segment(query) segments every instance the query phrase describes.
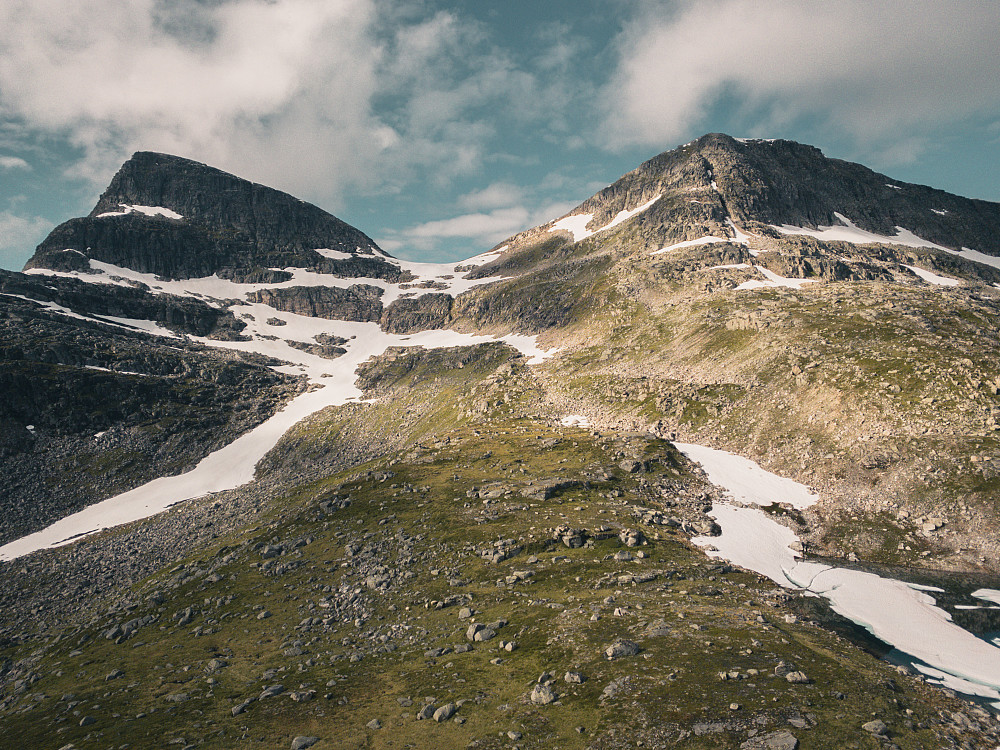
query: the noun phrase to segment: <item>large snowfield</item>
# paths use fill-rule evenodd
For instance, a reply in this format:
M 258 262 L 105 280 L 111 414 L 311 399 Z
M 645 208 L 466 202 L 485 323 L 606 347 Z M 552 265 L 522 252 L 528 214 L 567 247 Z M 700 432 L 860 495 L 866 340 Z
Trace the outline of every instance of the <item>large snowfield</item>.
M 529 364 L 538 364 L 558 350 L 541 350 L 534 336 L 515 334 L 496 336 L 465 334 L 449 330 L 431 330 L 402 335 L 383 332 L 378 324 L 321 319 L 280 311 L 266 305 L 245 303 L 231 308 L 248 325 L 244 332 L 251 341 L 220 341 L 199 337 L 189 338 L 210 346 L 264 354 L 289 363 L 274 368 L 282 373 L 307 376 L 311 387 L 262 424 L 205 458 L 188 473 L 158 479 L 96 504 L 64 518 L 46 528 L 0 547 L 0 560 L 11 560 L 38 550 L 60 546 L 101 531 L 155 515 L 182 501 L 238 487 L 253 480 L 255 466 L 293 425 L 324 408 L 359 400 L 362 394 L 355 384 L 357 365 L 391 347 L 437 348 L 473 345 L 502 340 L 525 355 Z M 347 286 L 370 283 L 385 288 L 384 305 L 407 291 L 398 285 L 367 278 L 345 279 L 292 268 L 293 280 L 277 284 L 239 284 L 216 277 L 170 281 L 92 260 L 91 265 L 99 274 L 60 273 L 36 268 L 31 273 L 73 276 L 94 283 L 126 284 L 138 280 L 157 292 L 198 298 L 211 301 L 242 298 L 248 291 L 297 285 Z M 499 279 L 470 280 L 455 267 L 480 265 L 496 256 L 496 251 L 454 264 L 426 264 L 392 260 L 419 278 L 414 282 L 431 281 L 453 294 Z M 326 333 L 346 339 L 346 354 L 332 360 L 293 348 L 286 340 L 313 343 L 316 335 Z M 43 303 L 51 312 L 175 338 L 176 334 L 150 321 L 86 318 L 52 303 Z M 276 319 L 285 324 L 280 326 L 266 321 Z
M 793 547 L 798 540 L 793 531 L 759 508 L 739 506 L 736 502 L 766 507 L 776 502 L 802 510 L 819 499 L 805 486 L 767 471 L 751 461 L 728 452 L 697 445 L 677 444 L 677 448 L 704 469 L 710 481 L 727 491 L 735 502 L 716 504 L 711 513 L 723 531 L 719 537 L 700 537 L 692 540 L 712 555 L 766 576 L 785 588 L 802 590 L 828 599 L 831 608 L 908 656 L 927 679 L 966 694 L 986 698 L 1000 708 L 1000 648 L 956 625 L 946 611 L 940 608 L 927 588 L 862 571 L 803 561 Z M 983 590 L 975 593 L 985 599 L 1000 593 Z

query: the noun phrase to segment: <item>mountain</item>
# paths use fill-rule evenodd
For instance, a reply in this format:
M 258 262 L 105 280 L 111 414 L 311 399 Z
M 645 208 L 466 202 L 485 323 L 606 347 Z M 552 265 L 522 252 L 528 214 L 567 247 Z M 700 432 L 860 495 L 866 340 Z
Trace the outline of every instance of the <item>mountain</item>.
M 178 157 L 140 152 L 124 165 L 90 214 L 56 227 L 21 273 L 0 275 L 0 482 L 5 523 L 0 546 L 0 746 L 354 747 L 601 748 L 991 747 L 1000 739 L 1000 650 L 990 638 L 1000 627 L 996 497 L 1000 473 L 1000 206 L 900 182 L 802 144 L 708 135 L 651 159 L 567 213 L 462 263 L 429 265 L 393 259 L 358 230 L 293 197 Z
M 342 275 L 399 278 L 398 270 L 384 262 L 385 255 L 368 236 L 319 208 L 281 192 L 242 179 L 191 160 L 158 153 L 138 152 L 121 167 L 89 216 L 71 220 L 57 227 L 36 250 L 26 267 L 76 271 L 86 267 L 87 258 L 173 279 L 191 278 L 216 274 L 233 279 L 278 278 L 264 270 L 272 266 L 293 266 Z

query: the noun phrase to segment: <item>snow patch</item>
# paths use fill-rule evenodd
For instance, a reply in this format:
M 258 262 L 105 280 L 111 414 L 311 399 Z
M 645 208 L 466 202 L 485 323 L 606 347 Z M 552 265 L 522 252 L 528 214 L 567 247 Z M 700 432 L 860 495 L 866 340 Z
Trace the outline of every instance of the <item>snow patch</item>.
M 547 231 L 551 232 L 559 230 L 569 231 L 573 236 L 575 243 L 601 232 L 610 229 L 647 210 L 662 197 L 662 193 L 647 202 L 633 209 L 620 211 L 609 223 L 602 227 L 594 230 L 588 230 L 587 226 L 593 219 L 593 214 L 578 214 L 565 217 L 555 222 Z
M 792 548 L 798 540 L 793 532 L 758 509 L 719 504 L 710 512 L 722 528 L 720 537 L 700 537 L 693 540 L 713 557 L 719 557 L 767 576 L 784 587 L 801 589 L 826 597 L 833 609 L 922 664 L 914 665 L 936 681 L 962 693 L 1000 700 L 1000 649 L 956 625 L 928 592 L 933 588 L 910 584 L 861 571 L 798 560 Z M 678 449 L 704 466 L 709 479 L 739 499 L 794 502 L 806 489 L 796 483 L 770 486 L 776 477 L 747 459 L 700 446 L 677 444 Z M 982 589 L 975 593 L 990 601 L 1000 601 L 1000 591 Z M 791 486 L 790 494 L 781 490 Z
M 736 287 L 737 290 L 749 290 L 763 288 L 786 287 L 796 289 L 801 289 L 803 285 L 811 283 L 818 283 L 817 279 L 798 279 L 782 277 L 765 268 L 755 265 L 755 269 L 765 276 L 766 281 L 754 280 L 749 280 Z
M 908 269 L 926 282 L 936 285 L 945 286 L 956 286 L 962 283 L 958 280 L 953 278 L 941 276 L 921 268 L 904 264 L 904 267 Z
M 315 248 L 314 251 L 327 258 L 335 260 L 343 260 L 355 257 L 353 254 L 343 251 L 326 248 Z M 362 250 L 359 246 L 358 251 Z
M 816 503 L 819 498 L 804 485 L 767 471 L 751 460 L 729 452 L 695 444 L 675 443 L 675 447 L 691 460 L 701 465 L 712 483 L 724 488 L 738 501 L 765 506 L 775 503 L 783 503 L 798 509 L 804 509 Z
M 710 267 L 704 270 L 715 270 L 738 269 L 748 269 L 752 267 L 751 265 L 744 263 L 740 263 L 736 264 L 720 265 Z
M 560 420 L 560 423 L 564 426 L 571 427 L 575 426 L 585 428 L 590 427 L 590 421 L 586 416 L 580 415 L 567 415 Z
M 941 250 L 953 253 L 956 252 L 932 242 L 922 239 L 909 230 L 896 226 L 897 234 L 893 236 L 880 235 L 857 227 L 853 222 L 841 213 L 834 212 L 834 216 L 842 222 L 842 226 L 820 226 L 816 229 L 812 229 L 790 225 L 770 225 L 775 229 L 784 234 L 795 234 L 811 236 L 824 241 L 841 241 L 856 244 L 896 244 L 915 248 L 920 247 Z
M 124 216 L 133 213 L 139 213 L 150 217 L 159 216 L 177 220 L 183 219 L 182 215 L 168 208 L 162 207 L 154 207 L 121 203 L 118 205 L 125 210 L 119 211 L 107 212 L 97 215 L 96 218 L 102 218 Z
M 656 255 L 665 253 L 684 248 L 716 243 L 727 243 L 731 241 L 729 238 L 721 238 L 713 236 L 705 236 L 696 239 L 679 242 L 652 252 L 650 255 Z
M 593 214 L 579 214 L 565 217 L 555 222 L 547 231 L 550 232 L 562 230 L 570 232 L 573 236 L 574 242 L 578 242 L 593 235 L 595 231 L 588 230 L 586 227 L 593 218 Z
M 1000 591 L 992 589 L 983 588 L 975 591 L 971 594 L 973 597 L 987 601 L 996 604 L 1000 604 Z

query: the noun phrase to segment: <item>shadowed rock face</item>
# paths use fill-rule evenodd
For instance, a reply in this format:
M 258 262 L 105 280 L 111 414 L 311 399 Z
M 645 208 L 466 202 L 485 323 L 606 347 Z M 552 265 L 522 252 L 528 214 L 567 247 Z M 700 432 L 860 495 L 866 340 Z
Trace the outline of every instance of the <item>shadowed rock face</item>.
M 450 295 L 441 293 L 432 293 L 413 298 L 403 298 L 395 300 L 386 309 L 381 320 L 381 328 L 387 332 L 399 334 L 431 329 L 444 328 L 449 320 L 453 299 Z
M 356 284 L 347 288 L 327 287 L 288 287 L 276 289 L 264 289 L 247 294 L 248 301 L 265 304 L 279 310 L 310 317 L 361 322 L 377 322 L 382 318 L 383 307 L 380 299 L 383 293 L 382 289 L 370 285 Z
M 374 254 L 379 247 L 365 234 L 319 208 L 281 192 L 187 159 L 150 152 L 139 152 L 123 165 L 88 217 L 71 220 L 54 229 L 25 267 L 85 270 L 89 258 L 169 278 L 192 278 L 222 271 L 236 278 L 268 268 L 299 267 L 348 276 L 400 277 L 400 269 Z M 160 207 L 180 215 L 180 219 L 126 210 L 128 206 Z M 350 255 L 330 260 L 315 249 L 329 249 Z M 67 248 L 83 254 L 66 253 Z

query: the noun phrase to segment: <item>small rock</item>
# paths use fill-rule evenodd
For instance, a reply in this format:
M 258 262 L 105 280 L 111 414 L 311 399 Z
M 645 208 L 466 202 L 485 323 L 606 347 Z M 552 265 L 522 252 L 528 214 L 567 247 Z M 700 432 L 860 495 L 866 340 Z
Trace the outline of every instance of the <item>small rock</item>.
M 540 705 L 546 705 L 556 701 L 556 696 L 554 692 L 548 685 L 536 684 L 531 692 L 530 699 L 532 703 Z
M 564 676 L 564 682 L 571 684 L 579 684 L 583 683 L 586 679 L 584 675 L 579 672 L 573 671 L 567 671 Z
M 623 657 L 637 655 L 640 651 L 640 647 L 635 643 L 631 641 L 623 639 L 618 639 L 605 649 L 604 653 L 608 659 L 615 659 Z
M 796 684 L 807 684 L 811 682 L 804 672 L 800 671 L 793 671 L 786 674 L 785 678 L 789 683 Z
M 417 713 L 416 718 L 418 720 L 424 720 L 433 718 L 436 708 L 433 704 L 427 704 Z
M 517 731 L 512 730 L 507 732 L 508 738 L 513 741 L 518 741 L 523 737 L 522 733 Z
M 106 676 L 105 681 L 109 681 L 117 679 L 123 678 L 125 675 L 123 671 L 119 669 L 115 669 L 110 673 Z
M 877 719 L 876 720 L 870 721 L 862 725 L 862 729 L 876 736 L 883 736 L 887 734 L 888 728 L 884 721 Z
M 92 716 L 86 715 L 79 721 L 79 726 L 84 727 L 92 725 L 96 723 L 96 719 Z
M 796 750 L 799 746 L 798 740 L 787 730 L 783 729 L 764 735 L 751 738 L 747 740 L 740 745 L 740 750 Z
M 378 730 L 382 728 L 382 722 L 377 718 L 370 720 L 366 725 L 366 727 L 371 730 Z
M 304 750 L 314 745 L 319 741 L 319 737 L 305 736 L 296 736 L 291 743 L 291 750 Z
M 434 711 L 433 716 L 434 721 L 439 722 L 444 722 L 451 718 L 457 712 L 457 706 L 453 703 L 449 703 L 440 707 Z

